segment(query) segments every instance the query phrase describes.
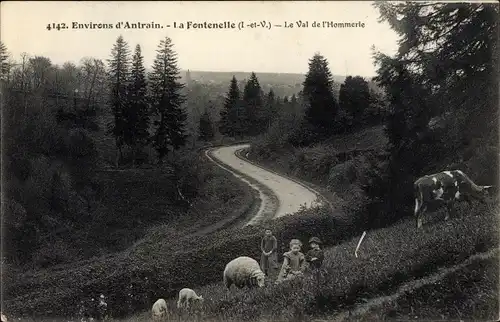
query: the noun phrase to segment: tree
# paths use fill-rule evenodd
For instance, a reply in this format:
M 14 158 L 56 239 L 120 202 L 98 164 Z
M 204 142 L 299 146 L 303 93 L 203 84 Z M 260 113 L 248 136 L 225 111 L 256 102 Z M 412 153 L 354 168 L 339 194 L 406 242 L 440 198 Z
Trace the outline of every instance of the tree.
M 317 52 L 309 62 L 309 70 L 303 83 L 303 88 L 302 92 L 307 104 L 307 108 L 305 112 L 305 120 L 312 126 L 312 130 L 318 135 L 318 138 L 326 137 L 332 133 L 335 125 L 335 118 L 338 108 L 338 104 L 335 98 L 332 87 L 333 84 L 332 75 L 329 69 L 327 60 Z
M 124 142 L 134 149 L 134 163 L 138 152 L 146 145 L 149 137 L 149 107 L 147 93 L 147 85 L 145 72 L 145 68 L 143 62 L 143 58 L 140 45 L 137 45 L 132 60 L 132 68 L 128 88 L 128 92 L 127 107 L 125 113 L 126 130 L 125 133 Z
M 270 90 L 266 96 L 266 100 L 265 109 L 266 119 L 267 129 L 269 129 L 272 123 L 276 120 L 278 112 L 277 107 L 277 103 L 274 91 L 271 88 Z
M 214 136 L 214 131 L 212 121 L 208 109 L 205 109 L 203 114 L 201 116 L 199 122 L 199 139 L 205 141 L 210 141 Z
M 244 109 L 242 107 L 242 103 L 240 97 L 240 93 L 237 80 L 233 74 L 233 78 L 231 80 L 228 92 L 225 99 L 224 106 L 220 113 L 221 117 L 219 125 L 219 130 L 221 134 L 231 136 L 229 137 L 241 136 L 243 133 L 243 126 L 245 119 Z
M 386 126 L 389 143 L 387 151 L 387 165 L 372 178 L 375 183 L 368 191 L 375 209 L 369 213 L 384 213 L 379 218 L 386 217 L 388 213 L 396 217 L 412 214 L 412 182 L 423 174 L 447 167 L 468 167 L 469 174 L 482 174 L 485 180 L 498 177 L 498 125 L 498 85 L 496 72 L 498 68 L 498 6 L 484 3 L 441 3 L 437 4 L 423 3 L 395 3 L 382 2 L 374 4 L 381 14 L 381 21 L 387 21 L 400 36 L 399 49 L 394 58 L 377 52 L 374 56 L 378 67 L 376 81 L 386 90 L 390 107 L 390 112 L 386 119 Z M 475 140 L 481 142 L 480 146 L 490 146 L 491 154 L 487 165 L 478 167 L 474 162 L 463 159 L 464 151 L 472 146 Z M 430 121 L 438 116 L 441 127 L 433 128 Z
M 351 125 L 359 125 L 362 123 L 363 113 L 365 109 L 370 103 L 370 93 L 368 84 L 364 78 L 357 76 L 353 77 L 349 75 L 341 86 L 339 94 L 339 104 L 340 108 L 348 117 L 346 121 L 350 121 Z
M 180 83 L 179 69 L 177 66 L 177 55 L 173 49 L 173 45 L 172 41 L 169 37 L 165 37 L 158 45 L 157 54 L 153 66 L 153 70 L 150 76 L 150 88 L 152 104 L 157 117 L 154 123 L 156 128 L 153 137 L 153 144 L 158 154 L 159 163 L 161 163 L 170 150 L 175 151 L 185 144 L 186 139 L 185 128 L 185 123 L 187 119 L 187 114 L 183 107 L 185 100 L 185 96 L 180 92 L 184 88 L 184 84 Z
M 254 72 L 252 72 L 250 78 L 247 82 L 244 88 L 243 98 L 243 102 L 245 109 L 245 114 L 246 118 L 244 124 L 244 130 L 245 134 L 252 136 L 262 133 L 266 126 L 265 119 L 265 115 L 263 109 L 263 104 L 262 91 L 256 75 Z
M 123 158 L 123 153 L 122 148 L 125 143 L 126 123 L 126 119 L 125 111 L 127 103 L 127 91 L 129 76 L 130 65 L 129 56 L 129 48 L 127 43 L 121 35 L 117 39 L 111 51 L 111 59 L 108 60 L 108 65 L 110 81 L 110 105 L 114 118 L 114 122 L 109 125 L 109 133 L 115 137 L 115 143 L 119 153 L 118 164 Z
M 84 58 L 81 62 L 81 71 L 83 75 L 82 80 L 82 91 L 81 95 L 86 98 L 86 108 L 88 109 L 95 108 L 99 96 L 104 94 L 104 89 L 106 73 L 104 64 L 101 60 L 93 58 Z M 60 74 L 58 69 L 57 72 L 57 82 L 60 83 Z
M 0 41 L 0 79 L 2 80 L 6 80 L 9 78 L 8 76 L 10 72 L 10 65 L 8 61 L 9 57 L 8 53 L 7 48 L 4 43 Z

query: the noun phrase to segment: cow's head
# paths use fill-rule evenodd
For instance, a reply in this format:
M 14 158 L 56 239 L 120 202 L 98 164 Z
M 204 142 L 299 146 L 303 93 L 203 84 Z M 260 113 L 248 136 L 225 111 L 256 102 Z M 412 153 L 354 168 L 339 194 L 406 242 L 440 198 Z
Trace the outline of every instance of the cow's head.
M 488 185 L 490 186 L 482 186 L 482 192 L 484 196 L 488 197 L 493 196 L 495 190 L 495 186 Z
M 480 189 L 476 195 L 476 199 L 478 199 L 483 202 L 491 202 L 494 197 L 495 192 L 495 186 L 480 186 Z

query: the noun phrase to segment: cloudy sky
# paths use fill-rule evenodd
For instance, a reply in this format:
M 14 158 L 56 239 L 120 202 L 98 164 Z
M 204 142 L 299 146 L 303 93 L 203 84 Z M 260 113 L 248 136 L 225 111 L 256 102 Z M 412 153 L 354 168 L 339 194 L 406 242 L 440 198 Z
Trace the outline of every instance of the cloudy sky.
M 386 23 L 378 23 L 379 13 L 371 6 L 371 2 L 358 1 L 278 2 L 125 2 L 114 1 L 106 2 L 34 2 L 8 1 L 1 4 L 1 38 L 14 58 L 18 59 L 22 52 L 49 57 L 53 62 L 58 64 L 68 61 L 78 62 L 82 58 L 88 56 L 104 59 L 109 59 L 111 48 L 117 37 L 121 34 L 133 49 L 137 43 L 141 45 L 147 66 L 151 65 L 159 41 L 166 36 L 171 38 L 178 56 L 179 67 L 183 69 L 216 71 L 240 71 L 305 73 L 308 67 L 307 62 L 316 51 L 327 57 L 333 74 L 350 74 L 371 76 L 375 74 L 370 48 L 373 44 L 378 49 L 389 54 L 395 52 L 397 36 Z M 247 24 L 265 21 L 273 25 L 294 24 L 294 28 L 273 27 L 269 29 L 257 28 L 214 30 L 192 29 L 175 29 L 165 26 L 189 22 L 230 22 Z M 349 22 L 364 22 L 365 28 L 311 28 L 314 21 Z M 154 22 L 164 25 L 163 29 L 128 30 L 115 28 L 117 22 L 146 23 Z M 95 23 L 112 24 L 114 29 L 72 29 L 73 22 L 84 24 Z M 46 30 L 48 23 L 64 23 L 70 28 L 63 30 Z M 309 22 L 309 28 L 298 28 L 295 23 L 300 20 Z

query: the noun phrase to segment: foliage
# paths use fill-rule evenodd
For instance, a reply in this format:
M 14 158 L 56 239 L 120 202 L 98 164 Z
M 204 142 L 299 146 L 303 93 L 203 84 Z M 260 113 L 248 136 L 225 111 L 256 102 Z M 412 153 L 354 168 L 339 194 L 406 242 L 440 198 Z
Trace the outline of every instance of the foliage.
M 353 126 L 358 127 L 363 123 L 363 115 L 366 108 L 370 103 L 370 93 L 368 83 L 362 77 L 358 76 L 352 77 L 353 76 L 348 76 L 343 84 L 341 84 L 339 95 L 339 103 L 340 109 L 345 113 L 345 117 L 339 121 L 339 126 L 351 130 Z
M 125 139 L 127 134 L 127 116 L 126 111 L 127 107 L 126 102 L 127 90 L 130 74 L 130 68 L 129 49 L 128 44 L 121 35 L 117 39 L 111 51 L 111 59 L 108 60 L 108 70 L 110 82 L 110 105 L 114 118 L 114 122 L 109 125 L 109 133 L 113 135 L 115 139 L 116 145 L 120 153 L 118 162 L 120 162 L 123 157 L 122 152 L 122 148 L 125 143 Z
M 103 106 L 96 96 L 105 91 L 103 64 L 97 60 L 93 62 L 83 60 L 80 66 L 66 64 L 61 68 L 52 64 L 48 58 L 39 56 L 33 57 L 23 54 L 21 64 L 13 65 L 10 76 L 2 82 L 3 102 L 3 139 L 5 156 L 3 162 L 4 179 L 2 203 L 8 205 L 5 209 L 5 234 L 9 237 L 3 253 L 10 263 L 29 266 L 52 265 L 64 260 L 75 260 L 81 255 L 75 250 L 83 245 L 68 237 L 81 230 L 93 210 L 93 204 L 99 196 L 94 176 L 99 157 L 95 139 L 100 130 L 97 115 Z
M 7 48 L 4 43 L 0 41 L 0 73 L 2 81 L 7 79 L 7 75 L 9 72 L 10 67 L 8 61 L 9 56 L 8 53 Z
M 387 119 L 387 132 L 390 144 L 388 150 L 389 161 L 386 169 L 381 170 L 381 177 L 374 179 L 380 186 L 370 188 L 370 195 L 373 200 L 373 212 L 379 211 L 394 214 L 411 213 L 412 193 L 412 183 L 418 177 L 430 171 L 440 171 L 447 166 L 464 168 L 467 162 L 462 157 L 462 151 L 476 138 L 484 138 L 489 146 L 498 146 L 497 121 L 483 123 L 486 120 L 496 120 L 498 95 L 496 89 L 497 43 L 496 39 L 498 6 L 486 4 L 426 4 L 422 3 L 402 4 L 376 3 L 376 7 L 380 10 L 382 20 L 388 21 L 391 26 L 401 37 L 399 51 L 394 59 L 376 52 L 375 58 L 379 66 L 377 80 L 387 91 L 392 110 Z M 497 155 L 489 165 L 490 178 L 496 177 L 498 159 Z M 481 131 L 474 125 L 478 119 L 482 125 Z
M 309 61 L 309 70 L 304 81 L 302 93 L 307 104 L 307 108 L 305 112 L 305 119 L 312 127 L 312 131 L 318 134 L 318 139 L 331 135 L 335 125 L 335 118 L 338 111 L 338 104 L 333 92 L 332 86 L 333 84 L 332 75 L 326 59 L 317 52 Z
M 242 100 L 245 111 L 245 115 L 244 118 L 239 117 L 239 120 L 242 124 L 246 135 L 253 136 L 257 135 L 263 132 L 267 123 L 265 120 L 264 104 L 262 91 L 256 74 L 252 71 L 250 78 L 247 82 L 244 88 Z
M 145 72 L 145 68 L 143 64 L 143 58 L 140 45 L 137 45 L 132 60 L 132 65 L 130 79 L 128 83 L 128 87 L 125 114 L 126 130 L 125 132 L 124 143 L 132 147 L 136 153 L 142 150 L 148 142 L 149 136 L 149 107 L 147 93 L 147 85 Z
M 180 77 L 177 65 L 177 55 L 173 49 L 172 39 L 166 37 L 159 42 L 157 53 L 153 66 L 153 70 L 150 75 L 150 90 L 153 107 L 157 117 L 155 121 L 155 132 L 153 138 L 153 144 L 158 154 L 159 161 L 160 163 L 170 150 L 175 151 L 185 144 L 186 137 L 185 132 L 185 123 L 187 118 L 187 114 L 182 105 L 185 101 L 185 96 L 180 92 L 185 85 L 179 82 Z
M 242 102 L 240 98 L 240 93 L 237 81 L 234 75 L 231 80 L 228 92 L 225 99 L 224 106 L 221 112 L 221 118 L 219 126 L 220 132 L 231 137 L 240 136 L 244 135 L 243 128 L 243 123 L 245 119 L 245 110 L 243 106 Z
M 199 123 L 199 138 L 204 141 L 209 141 L 214 138 L 214 130 L 213 125 L 208 109 L 205 109 L 204 113 L 201 115 Z

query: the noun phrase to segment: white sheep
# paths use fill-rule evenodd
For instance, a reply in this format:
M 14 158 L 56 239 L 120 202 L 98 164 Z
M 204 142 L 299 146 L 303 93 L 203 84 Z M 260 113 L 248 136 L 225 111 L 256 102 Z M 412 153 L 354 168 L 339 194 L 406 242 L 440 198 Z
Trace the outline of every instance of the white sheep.
M 153 320 L 160 320 L 166 317 L 168 310 L 166 301 L 162 298 L 159 298 L 153 305 L 152 310 L 152 314 Z
M 226 265 L 223 278 L 224 284 L 229 290 L 232 284 L 236 285 L 238 288 L 242 288 L 246 286 L 250 288 L 257 286 L 262 288 L 265 284 L 265 275 L 262 271 L 257 261 L 249 257 L 243 256 L 235 259 L 231 261 Z
M 8 322 L 7 316 L 2 313 L 0 313 L 1 315 L 1 322 Z
M 188 288 L 184 288 L 179 291 L 179 296 L 177 304 L 177 308 L 185 307 L 189 307 L 190 302 L 197 301 L 200 303 L 203 303 L 204 299 L 203 300 L 203 296 L 198 296 L 194 290 Z

